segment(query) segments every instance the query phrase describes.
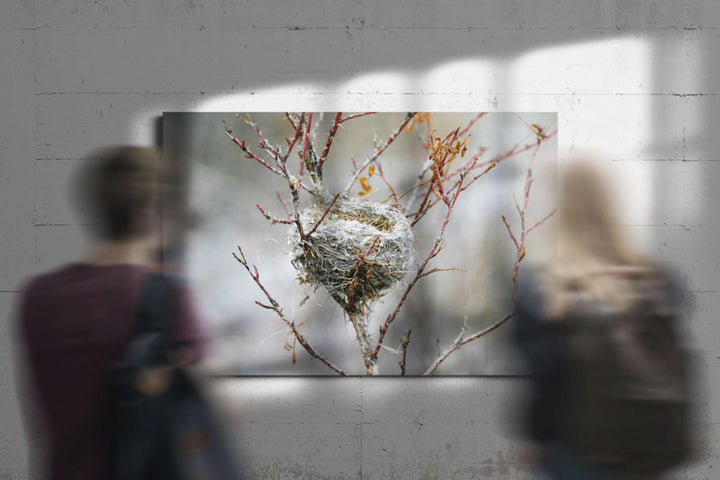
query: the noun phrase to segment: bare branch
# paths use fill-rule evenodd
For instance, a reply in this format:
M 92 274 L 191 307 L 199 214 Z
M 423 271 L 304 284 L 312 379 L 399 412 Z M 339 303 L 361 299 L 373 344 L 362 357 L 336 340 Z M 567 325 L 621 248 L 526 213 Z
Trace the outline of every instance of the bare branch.
M 549 213 L 544 217 L 529 228 L 527 231 L 528 234 L 538 227 L 544 223 L 557 212 L 557 208 L 555 208 Z
M 462 336 L 453 343 L 453 345 L 440 354 L 425 372 L 424 375 L 433 375 L 442 362 L 446 360 L 448 356 L 457 350 L 462 346 L 486 335 L 499 327 L 512 317 L 512 314 L 508 314 L 490 326 L 471 335 L 466 337 Z
M 327 158 L 339 125 L 340 125 L 342 118 L 342 112 L 337 112 L 335 119 L 331 128 L 329 132 L 327 141 L 323 151 L 318 161 L 318 169 L 321 173 L 325 162 Z
M 300 153 L 300 157 L 301 161 L 300 172 L 299 174 L 301 178 L 303 174 L 303 165 L 307 165 L 309 163 L 308 158 L 308 141 L 312 124 L 312 119 L 313 113 L 310 111 L 308 121 L 303 123 L 305 124 L 304 132 L 304 136 L 302 149 Z
M 265 218 L 273 224 L 295 224 L 295 218 L 284 219 L 280 219 L 271 215 L 270 213 L 266 211 L 258 204 L 255 204 L 257 208 Z
M 339 197 L 339 193 L 333 197 L 333 199 L 328 206 L 320 218 L 311 229 L 311 230 L 306 233 L 305 238 L 311 236 L 316 230 L 332 209 L 336 202 Z
M 367 158 L 354 173 L 350 181 L 343 192 L 343 196 L 347 196 L 352 188 L 359 178 L 362 172 L 380 156 L 394 141 L 414 116 L 414 112 L 409 112 L 404 120 L 398 128 L 398 129 L 393 132 L 383 145 L 377 148 L 374 153 Z
M 552 211 L 535 224 L 529 228 L 526 227 L 526 216 L 531 187 L 533 182 L 532 169 L 537 152 L 542 142 L 556 134 L 557 129 L 549 133 L 545 133 L 542 128 L 533 123 L 529 125 L 521 119 L 536 135 L 537 139 L 535 145 L 524 147 L 520 149 L 516 147 L 512 151 L 517 153 L 534 148 L 527 170 L 523 192 L 524 196 L 522 207 L 515 199 L 515 204 L 520 220 L 520 231 L 519 240 L 513 233 L 504 215 L 501 217 L 516 248 L 516 257 L 512 277 L 512 293 L 511 300 L 514 305 L 517 288 L 517 278 L 521 262 L 524 258 L 526 253 L 526 240 L 529 233 L 542 224 L 555 213 L 556 209 Z M 466 337 L 463 330 L 450 347 L 438 355 L 431 365 L 426 371 L 424 375 L 433 375 L 442 362 L 447 359 L 449 355 L 458 350 L 461 346 L 484 336 L 498 328 L 512 317 L 514 313 L 509 313 L 488 327 Z
M 411 330 L 406 330 L 402 338 L 401 343 L 403 355 L 402 354 L 402 359 L 399 363 L 401 370 L 401 375 L 406 375 L 406 360 L 407 350 L 410 339 Z
M 458 136 L 462 136 L 481 118 L 485 115 L 486 115 L 486 112 L 482 112 L 480 113 L 479 113 L 470 121 L 466 127 L 459 131 Z
M 390 196 L 393 200 L 393 205 L 398 211 L 403 212 L 403 208 L 400 202 L 400 200 L 395 190 L 389 181 L 384 174 L 381 162 L 376 161 L 377 170 L 377 174 L 383 181 L 389 190 L 390 192 Z
M 279 201 L 283 207 L 285 212 L 289 217 L 290 213 L 287 203 L 282 199 L 282 198 L 279 192 L 276 191 L 276 196 Z
M 512 231 L 510 226 L 507 221 L 505 216 L 503 215 L 501 216 L 502 220 L 505 225 L 509 235 L 515 245 L 516 249 L 520 249 L 520 246 Z
M 340 124 L 352 119 L 361 117 L 369 115 L 373 115 L 377 113 L 378 112 L 360 112 L 362 113 L 351 114 L 345 117 L 342 117 L 339 121 Z
M 311 356 L 319 360 L 338 374 L 346 376 L 346 372 L 334 365 L 321 355 L 314 350 L 305 338 L 299 331 L 297 326 L 285 316 L 277 301 L 273 298 L 261 282 L 259 273 L 256 266 L 250 267 L 241 248 L 238 245 L 239 256 L 233 252 L 233 257 L 247 270 L 251 277 L 262 291 L 270 303 L 270 305 L 264 304 L 260 302 L 255 302 L 261 307 L 274 311 L 290 329 L 297 340 Z

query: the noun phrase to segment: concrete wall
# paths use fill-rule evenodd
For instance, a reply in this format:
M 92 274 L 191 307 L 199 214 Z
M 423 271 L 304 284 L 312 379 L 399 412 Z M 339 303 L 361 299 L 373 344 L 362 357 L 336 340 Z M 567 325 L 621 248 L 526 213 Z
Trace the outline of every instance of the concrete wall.
M 714 48 L 720 41 L 720 2 L 689 0 L 495 2 L 455 1 L 210 1 L 181 0 L 105 2 L 70 0 L 0 0 L 0 318 L 8 319 L 24 277 L 78 257 L 85 246 L 81 229 L 65 198 L 66 182 L 88 149 L 113 143 L 151 143 L 153 121 L 162 111 L 323 109 L 330 110 L 540 110 L 560 112 L 560 157 L 582 146 L 600 147 L 612 155 L 611 167 L 625 183 L 631 199 L 625 212 L 627 229 L 640 235 L 648 252 L 661 256 L 683 271 L 696 313 L 686 326 L 697 342 L 706 383 L 700 400 L 705 412 L 700 426 L 711 440 L 700 462 L 677 471 L 677 478 L 716 479 L 720 417 L 719 340 L 714 322 L 720 303 L 720 261 L 716 249 L 720 215 L 715 207 L 719 177 L 720 68 Z M 511 437 L 505 403 L 521 386 L 521 380 L 509 378 L 376 379 L 286 378 L 223 379 L 214 389 L 233 420 L 232 429 L 252 471 L 258 478 L 504 478 L 535 478 L 529 450 Z M 31 471 L 13 383 L 10 343 L 4 319 L 0 350 L 0 479 L 26 479 Z

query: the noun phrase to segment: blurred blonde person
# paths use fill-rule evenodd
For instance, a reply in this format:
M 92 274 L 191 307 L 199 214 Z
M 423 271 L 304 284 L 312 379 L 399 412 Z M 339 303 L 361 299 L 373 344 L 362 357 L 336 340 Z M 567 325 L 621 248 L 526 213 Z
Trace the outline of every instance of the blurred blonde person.
M 586 156 L 569 162 L 560 172 L 558 210 L 555 218 L 556 254 L 541 270 L 525 272 L 519 283 L 516 307 L 516 338 L 533 372 L 532 391 L 524 419 L 529 433 L 543 450 L 543 465 L 551 478 L 595 480 L 634 478 L 653 479 L 685 458 L 689 451 L 687 369 L 687 359 L 676 335 L 675 324 L 682 311 L 679 289 L 672 275 L 637 251 L 623 236 L 612 200 L 610 185 L 596 158 Z

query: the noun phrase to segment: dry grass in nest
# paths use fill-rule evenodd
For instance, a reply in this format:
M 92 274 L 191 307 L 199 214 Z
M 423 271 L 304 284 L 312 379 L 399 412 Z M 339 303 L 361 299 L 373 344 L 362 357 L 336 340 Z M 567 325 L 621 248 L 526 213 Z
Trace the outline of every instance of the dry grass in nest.
M 358 312 L 393 287 L 404 277 L 414 258 L 413 237 L 409 222 L 403 214 L 390 205 L 346 201 L 337 203 L 309 238 L 302 242 L 295 228 L 290 231 L 289 242 L 292 249 L 292 263 L 298 272 L 299 281 L 318 287 L 323 286 L 349 312 Z M 304 231 L 310 231 L 325 212 L 321 207 L 311 207 L 300 212 Z

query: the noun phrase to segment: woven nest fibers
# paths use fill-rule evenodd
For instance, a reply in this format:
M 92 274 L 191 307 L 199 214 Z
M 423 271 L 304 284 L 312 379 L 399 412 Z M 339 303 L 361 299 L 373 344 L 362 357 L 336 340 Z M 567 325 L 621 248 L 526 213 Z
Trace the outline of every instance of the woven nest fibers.
M 414 259 L 413 237 L 409 222 L 403 214 L 390 205 L 347 201 L 336 204 L 308 239 L 302 244 L 296 228 L 291 229 L 289 237 L 293 265 L 299 273 L 298 278 L 303 283 L 325 287 L 333 298 L 341 303 L 347 312 L 359 312 L 368 304 L 396 285 L 404 276 Z M 310 231 L 326 211 L 319 207 L 311 207 L 300 212 L 300 216 L 304 231 Z

